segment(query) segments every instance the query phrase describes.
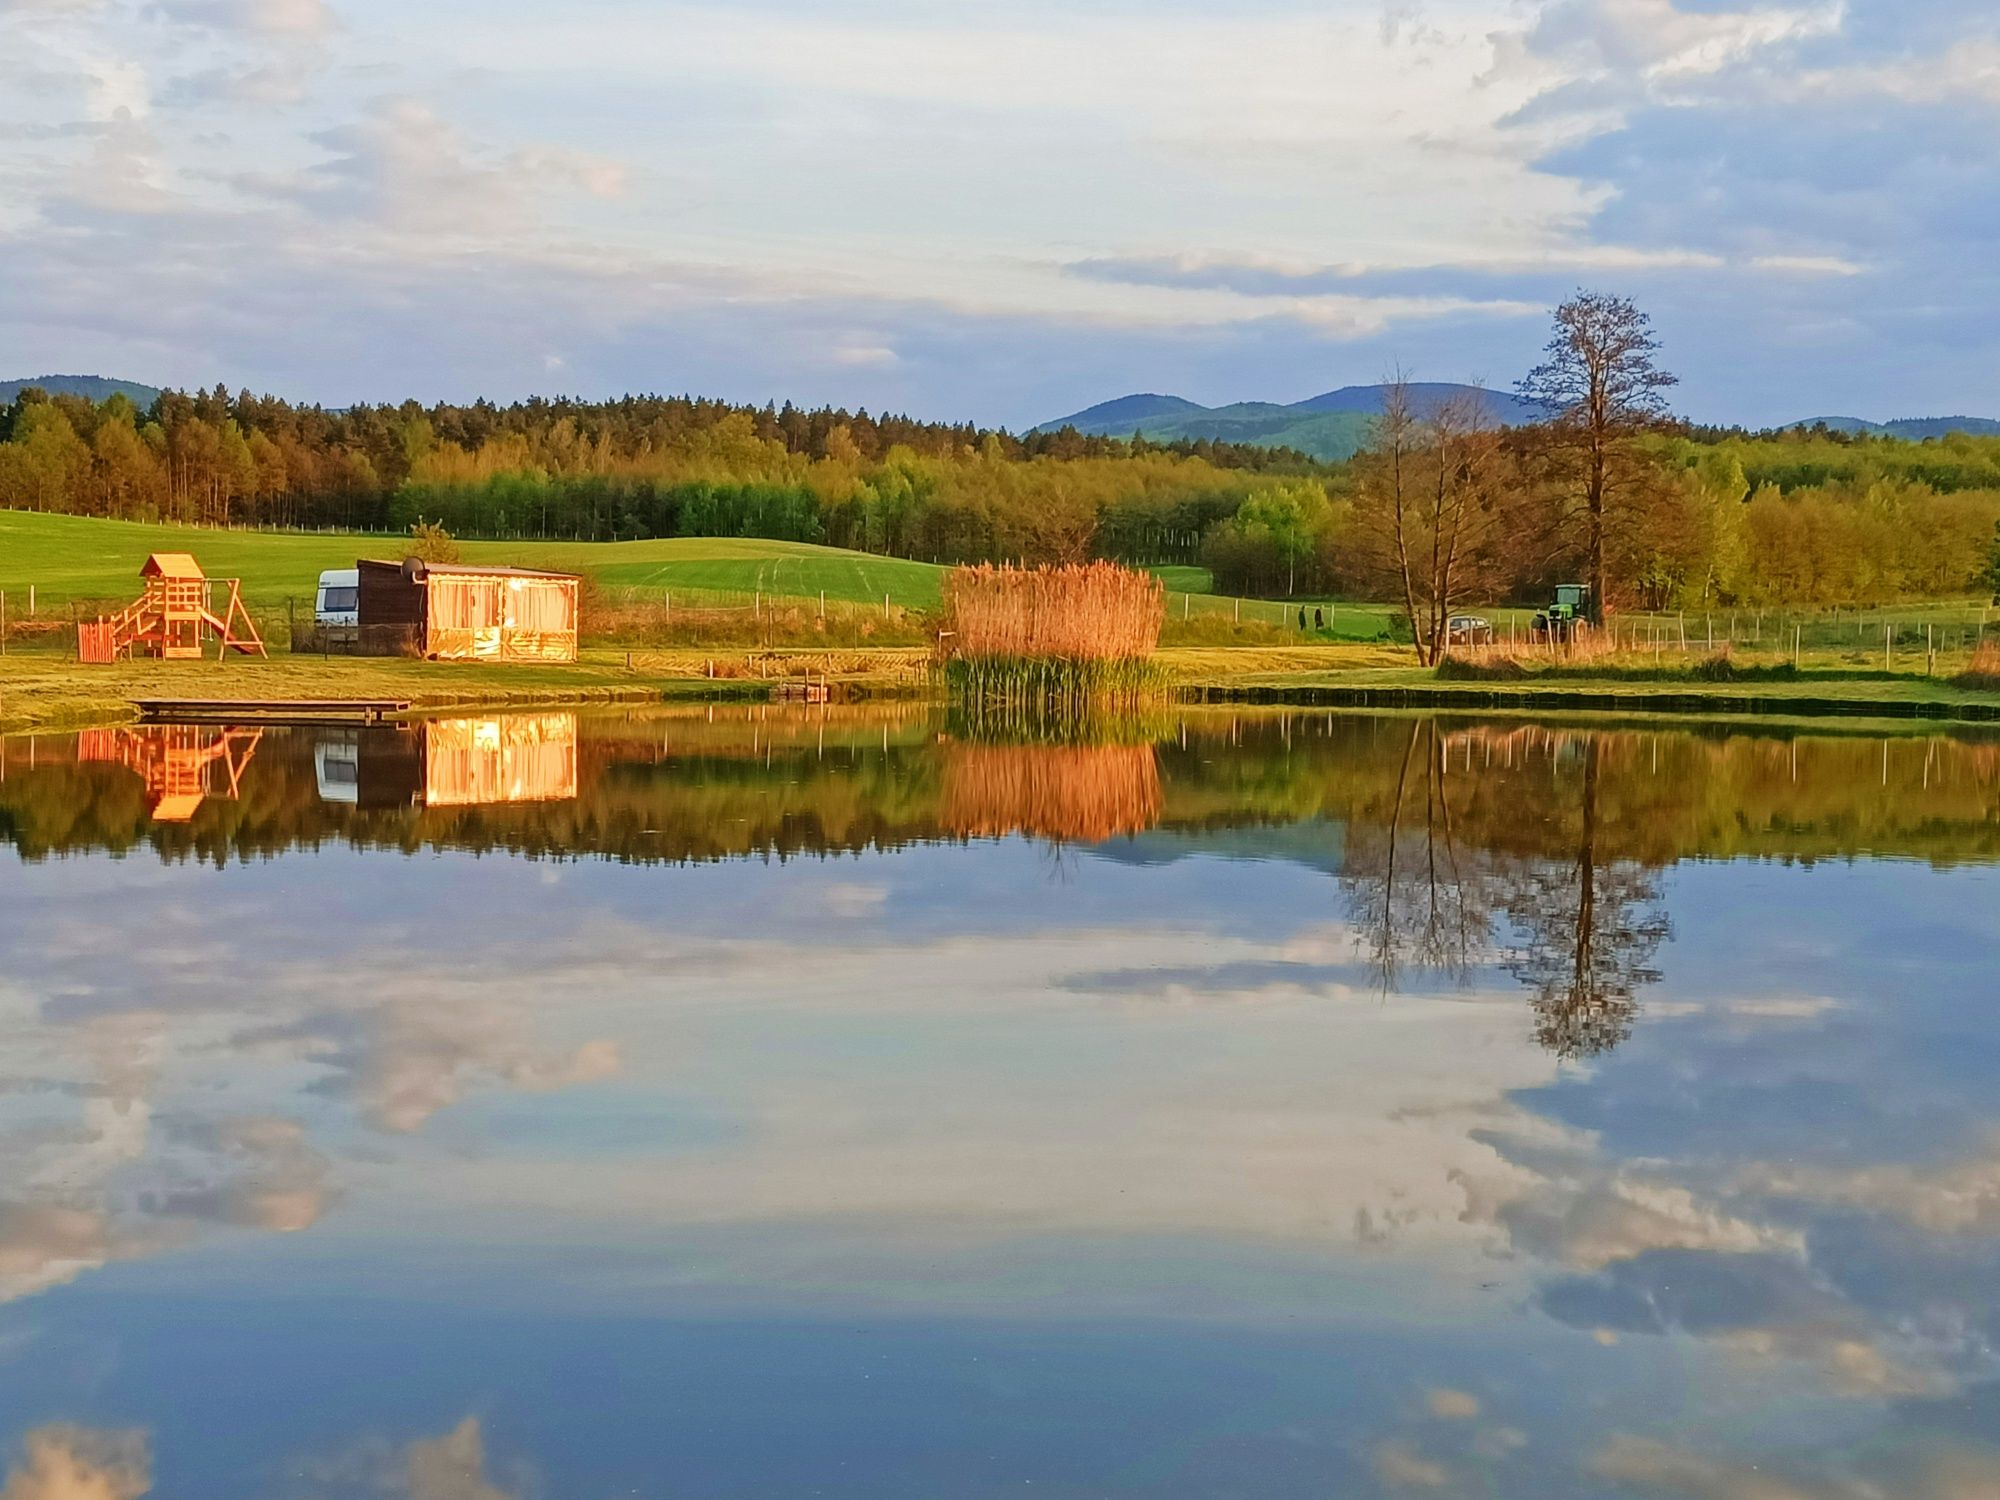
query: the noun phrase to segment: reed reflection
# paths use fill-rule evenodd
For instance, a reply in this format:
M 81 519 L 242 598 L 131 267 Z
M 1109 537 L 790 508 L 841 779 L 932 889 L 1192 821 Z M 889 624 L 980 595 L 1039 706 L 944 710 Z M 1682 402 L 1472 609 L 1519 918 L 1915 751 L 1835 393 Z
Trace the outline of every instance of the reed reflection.
M 1163 797 L 1155 751 L 1151 745 L 1045 746 L 955 744 L 947 748 L 940 797 L 940 821 L 947 830 L 966 837 L 995 837 L 1018 833 L 1055 842 L 1101 842 L 1153 828 L 1162 814 Z

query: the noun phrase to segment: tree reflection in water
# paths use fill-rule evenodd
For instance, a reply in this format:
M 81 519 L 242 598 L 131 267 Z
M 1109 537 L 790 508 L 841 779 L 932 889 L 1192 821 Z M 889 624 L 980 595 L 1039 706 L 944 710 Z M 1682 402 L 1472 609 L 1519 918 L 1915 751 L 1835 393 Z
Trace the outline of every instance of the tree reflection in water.
M 1467 983 L 1474 964 L 1489 950 L 1494 932 L 1496 871 L 1490 854 L 1464 846 L 1457 836 L 1445 783 L 1443 738 L 1435 719 L 1410 723 L 1387 817 L 1380 822 L 1358 821 L 1349 825 L 1342 881 L 1378 985 L 1385 993 L 1397 989 L 1407 968 Z
M 1506 908 L 1517 942 L 1505 961 L 1510 972 L 1533 991 L 1537 1042 L 1560 1058 L 1588 1058 L 1612 1049 L 1630 1035 L 1641 989 L 1663 977 L 1652 961 L 1671 933 L 1670 920 L 1659 906 L 1658 876 L 1635 861 L 1602 858 L 1599 851 L 1599 790 L 1602 741 L 1593 736 L 1584 742 L 1579 830 L 1572 860 L 1534 862 L 1509 883 Z
M 1606 1052 L 1630 1035 L 1641 989 L 1662 977 L 1653 960 L 1671 933 L 1655 872 L 1636 860 L 1605 855 L 1600 848 L 1603 739 L 1591 734 L 1575 744 L 1582 770 L 1573 808 L 1562 805 L 1563 791 L 1528 798 L 1518 789 L 1483 799 L 1478 843 L 1465 838 L 1466 821 L 1453 806 L 1455 780 L 1461 802 L 1482 785 L 1448 771 L 1453 742 L 1434 719 L 1410 724 L 1391 798 L 1381 817 L 1350 822 L 1342 879 L 1354 923 L 1377 984 L 1386 995 L 1410 978 L 1434 976 L 1467 985 L 1478 965 L 1493 960 L 1532 991 L 1536 1040 L 1565 1060 Z M 1555 855 L 1529 847 L 1543 839 L 1512 837 L 1496 818 L 1526 819 L 1569 831 L 1570 853 Z M 1497 941 L 1504 918 L 1510 941 Z

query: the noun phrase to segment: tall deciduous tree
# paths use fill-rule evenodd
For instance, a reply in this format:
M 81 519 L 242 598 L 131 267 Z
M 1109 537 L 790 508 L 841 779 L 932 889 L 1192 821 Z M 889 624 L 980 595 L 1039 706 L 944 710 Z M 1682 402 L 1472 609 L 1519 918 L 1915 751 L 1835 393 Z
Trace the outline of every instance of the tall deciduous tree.
M 1639 489 L 1642 478 L 1633 440 L 1668 416 L 1665 392 L 1679 381 L 1658 364 L 1659 344 L 1648 317 L 1630 299 L 1582 290 L 1555 310 L 1553 332 L 1543 359 L 1519 384 L 1520 393 L 1550 414 L 1545 430 L 1553 452 L 1563 459 L 1583 508 L 1594 620 L 1602 621 L 1609 582 L 1606 562 L 1608 525 L 1617 507 Z

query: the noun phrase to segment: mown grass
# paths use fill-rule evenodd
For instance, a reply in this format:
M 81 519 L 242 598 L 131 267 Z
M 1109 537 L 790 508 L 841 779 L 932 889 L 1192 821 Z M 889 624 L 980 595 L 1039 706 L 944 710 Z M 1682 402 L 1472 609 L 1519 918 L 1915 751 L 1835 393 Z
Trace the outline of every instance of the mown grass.
M 1928 703 L 2000 703 L 2000 694 L 1961 686 L 1949 678 L 1920 675 L 1804 670 L 1796 674 L 1731 682 L 1703 680 L 1688 672 L 1608 669 L 1574 673 L 1537 671 L 1510 677 L 1451 678 L 1409 664 L 1369 667 L 1299 666 L 1233 673 L 1226 680 L 1207 673 L 1186 681 L 1221 693 L 1236 689 L 1309 691 L 1324 688 L 1431 691 L 1463 695 L 1469 701 L 1495 694 L 1562 695 L 1611 702 L 1624 698 L 1671 696 L 1724 704 L 1749 694 L 1765 699 L 1832 700 L 1890 705 Z
M 309 613 L 319 573 L 352 566 L 357 558 L 402 556 L 407 538 L 394 533 L 300 533 L 219 530 L 0 510 L 0 586 L 14 627 L 26 621 L 31 585 L 41 620 L 66 623 L 72 603 L 95 609 L 137 597 L 141 563 L 154 551 L 191 551 L 211 577 L 243 579 L 246 601 L 270 629 L 282 624 L 289 610 Z M 462 540 L 463 560 L 580 572 L 595 587 L 589 605 L 609 614 L 629 605 L 660 607 L 670 600 L 682 616 L 703 609 L 749 609 L 755 597 L 879 608 L 886 594 L 893 611 L 933 611 L 938 605 L 946 567 L 803 543 L 739 538 L 672 538 L 614 543 Z M 1208 596 L 1206 569 L 1163 570 L 1198 586 L 1194 597 L 1169 596 L 1169 633 L 1202 640 L 1298 636 L 1295 611 L 1269 601 L 1236 601 Z M 1342 605 L 1327 638 L 1373 639 L 1389 626 L 1386 610 Z M 744 642 L 764 640 L 769 630 L 753 619 L 738 634 Z
M 764 697 L 783 679 L 809 679 L 872 693 L 921 691 L 927 675 L 926 656 L 920 651 L 702 653 L 698 651 L 632 652 L 593 648 L 573 665 L 424 662 L 410 659 L 295 656 L 198 662 L 124 661 L 111 666 L 83 666 L 62 655 L 14 652 L 0 658 L 0 733 L 55 729 L 130 719 L 137 697 L 222 698 L 242 700 L 373 697 L 409 699 L 417 709 L 523 706 L 634 700 Z
M 191 551 L 211 577 L 241 577 L 251 608 L 280 616 L 291 599 L 308 609 L 321 571 L 352 566 L 359 556 L 402 556 L 407 538 L 395 534 L 249 532 L 136 523 L 0 510 L 0 582 L 13 616 L 24 616 L 31 584 L 40 613 L 66 614 L 71 602 L 99 603 L 138 596 L 140 565 L 154 551 Z M 927 609 L 936 606 L 943 569 L 929 564 L 805 544 L 750 539 L 675 538 L 628 542 L 463 541 L 463 560 L 580 572 L 606 591 L 635 590 L 659 597 L 676 588 L 696 592 L 765 593 L 879 604 L 886 593 L 893 608 Z

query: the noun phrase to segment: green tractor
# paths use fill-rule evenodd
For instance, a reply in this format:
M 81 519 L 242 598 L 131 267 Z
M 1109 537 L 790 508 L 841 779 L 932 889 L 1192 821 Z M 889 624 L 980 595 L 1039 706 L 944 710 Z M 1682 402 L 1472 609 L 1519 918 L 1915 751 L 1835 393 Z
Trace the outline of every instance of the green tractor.
M 1536 640 L 1548 642 L 1566 642 L 1574 640 L 1577 623 L 1589 620 L 1590 587 L 1582 584 L 1562 584 L 1555 587 L 1553 601 L 1535 614 L 1530 627 Z

